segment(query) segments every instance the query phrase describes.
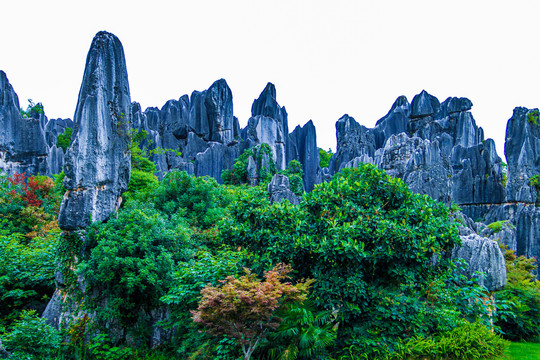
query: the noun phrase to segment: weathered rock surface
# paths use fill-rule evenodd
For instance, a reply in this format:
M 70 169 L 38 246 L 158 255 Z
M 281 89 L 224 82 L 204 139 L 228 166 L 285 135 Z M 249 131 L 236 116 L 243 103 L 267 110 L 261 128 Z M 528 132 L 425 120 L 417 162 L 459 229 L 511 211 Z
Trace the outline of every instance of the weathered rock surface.
M 297 160 L 302 164 L 304 188 L 308 192 L 313 190 L 315 184 L 320 182 L 317 176 L 320 169 L 320 157 L 317 145 L 316 132 L 315 126 L 311 120 L 302 127 L 297 126 L 289 136 L 288 143 L 288 163 L 292 160 Z
M 288 122 L 287 113 L 284 107 L 280 107 L 276 99 L 276 90 L 274 84 L 268 83 L 258 99 L 254 100 L 252 107 L 252 116 L 248 121 L 248 125 L 242 131 L 242 137 L 247 143 L 249 147 L 255 146 L 264 143 L 268 144 L 272 150 L 274 161 L 278 170 L 284 170 L 288 162 L 287 156 L 288 128 Z
M 225 80 L 221 79 L 212 84 L 209 89 L 201 92 L 195 90 L 190 97 L 184 95 L 177 100 L 170 100 L 160 109 L 154 107 L 148 108 L 143 112 L 137 103 L 133 103 L 134 129 L 148 132 L 147 139 L 139 145 L 150 150 L 160 149 L 152 155 L 151 159 L 156 165 L 158 177 L 162 177 L 166 172 L 174 169 L 186 171 L 191 174 L 201 176 L 209 175 L 221 183 L 221 172 L 225 169 L 230 169 L 245 146 L 239 143 L 240 137 L 240 129 L 238 121 L 233 115 L 232 93 Z
M 348 116 L 344 116 L 336 122 L 337 150 L 331 161 L 330 171 L 334 173 L 344 166 L 356 166 L 360 162 L 371 162 L 386 170 L 390 175 L 402 178 L 414 192 L 427 194 L 437 200 L 447 203 L 453 202 L 462 206 L 467 214 L 467 206 L 475 206 L 479 204 L 501 204 L 504 200 L 503 171 L 501 159 L 497 155 L 492 139 L 484 140 L 482 128 L 478 128 L 469 110 L 473 106 L 469 99 L 461 98 L 449 98 L 442 103 L 424 90 L 419 95 L 415 96 L 410 106 L 404 96 L 398 98 L 387 115 L 377 122 L 376 128 L 371 129 L 365 128 Z
M 0 171 L 10 174 L 26 172 L 28 174 L 47 174 L 47 161 L 48 149 L 42 125 L 42 119 L 38 116 L 27 118 L 23 118 L 21 114 L 18 97 L 3 71 L 0 71 Z
M 272 203 L 276 202 L 280 202 L 284 200 L 288 200 L 291 204 L 295 205 L 299 205 L 299 200 L 297 196 L 290 190 L 290 184 L 289 179 L 287 176 L 280 174 L 275 174 L 272 179 L 268 186 L 268 191 L 270 195 L 270 199 Z
M 62 202 L 59 217 L 59 226 L 65 230 L 73 230 L 86 227 L 92 222 L 102 221 L 108 218 L 119 206 L 121 194 L 127 189 L 130 173 L 129 133 L 132 119 L 129 86 L 124 54 L 122 46 L 117 37 L 107 32 L 99 32 L 93 39 L 88 55 L 74 119 L 74 129 L 71 145 L 65 157 L 65 175 L 64 185 L 67 191 Z
M 490 291 L 494 291 L 502 289 L 506 284 L 506 270 L 504 257 L 497 242 L 475 234 L 471 234 L 466 236 L 461 236 L 462 245 L 453 249 L 452 254 L 452 259 L 464 259 L 468 266 L 463 273 L 470 278 L 475 277 L 475 272 L 481 272 L 485 274 L 485 278 L 479 278 L 479 284 L 485 286 Z
M 540 127 L 538 124 L 538 109 L 531 110 L 522 107 L 518 107 L 514 109 L 513 115 L 508 122 L 506 130 L 505 153 L 508 165 L 508 184 L 507 188 L 509 201 L 532 203 L 536 202 L 538 197 L 535 188 L 529 185 L 530 179 L 534 176 L 540 174 Z
M 364 159 L 372 159 L 375 152 L 375 138 L 369 129 L 361 125 L 353 118 L 346 114 L 337 121 L 336 126 L 337 148 L 336 152 L 330 161 L 329 166 L 330 172 L 334 174 L 343 168 L 347 163 L 356 158 L 361 157 Z M 374 162 L 372 160 L 365 162 Z

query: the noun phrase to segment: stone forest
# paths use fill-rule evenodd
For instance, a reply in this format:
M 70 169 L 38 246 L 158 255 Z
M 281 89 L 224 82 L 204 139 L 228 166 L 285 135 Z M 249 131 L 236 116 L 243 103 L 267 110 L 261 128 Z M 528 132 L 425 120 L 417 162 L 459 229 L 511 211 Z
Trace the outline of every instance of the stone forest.
M 364 126 L 346 114 L 336 121 L 336 153 L 318 148 L 314 122 L 289 130 L 286 107 L 279 105 L 276 87 L 270 82 L 253 102 L 247 126 L 242 129 L 233 111 L 233 95 L 225 79 L 218 79 L 208 88 L 145 110 L 131 98 L 123 47 L 116 35 L 99 31 L 90 46 L 73 119 L 49 119 L 41 102 L 23 109 L 6 73 L 0 73 L 0 359 L 510 359 L 507 349 L 516 343 L 540 341 L 540 288 L 536 260 L 540 255 L 540 120 L 539 109 L 515 108 L 506 128 L 505 161 L 498 155 L 494 144 L 475 123 L 470 99 L 451 97 L 442 102 L 424 90 L 410 101 L 401 95 L 372 129 Z

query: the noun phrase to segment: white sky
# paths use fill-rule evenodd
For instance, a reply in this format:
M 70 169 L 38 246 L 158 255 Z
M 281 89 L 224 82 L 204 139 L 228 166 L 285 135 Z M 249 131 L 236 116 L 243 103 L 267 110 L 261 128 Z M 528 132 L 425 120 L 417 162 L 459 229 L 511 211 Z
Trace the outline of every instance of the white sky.
M 312 119 L 316 125 L 319 147 L 336 149 L 335 122 L 346 112 L 368 128 L 385 114 L 399 95 L 406 95 L 409 100 L 423 89 L 442 100 L 449 96 L 469 97 L 474 105 L 472 112 L 478 124 L 484 128 L 486 136 L 495 139 L 499 154 L 502 158 L 506 123 L 516 106 L 540 107 L 540 0 L 489 1 L 404 1 L 327 1 L 307 0 L 263 1 L 255 0 L 233 1 L 133 1 L 103 0 L 79 1 L 1 1 L 0 5 L 0 69 L 4 70 L 19 96 L 22 107 L 26 107 L 28 98 L 42 102 L 49 118 L 73 117 L 87 54 L 93 36 L 100 30 L 110 31 L 120 38 L 126 55 L 132 100 L 140 102 L 143 108 L 150 106 L 160 107 L 169 99 L 207 88 L 217 79 L 225 77 L 233 93 L 235 114 L 244 128 L 250 115 L 251 104 L 269 81 L 276 85 L 278 102 L 288 110 L 290 130 Z

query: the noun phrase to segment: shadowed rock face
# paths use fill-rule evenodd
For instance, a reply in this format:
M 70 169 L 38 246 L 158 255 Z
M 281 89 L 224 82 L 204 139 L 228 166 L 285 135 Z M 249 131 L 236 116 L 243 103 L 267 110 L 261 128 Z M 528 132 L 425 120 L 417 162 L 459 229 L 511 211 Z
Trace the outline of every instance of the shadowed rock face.
M 3 71 L 0 71 L 0 170 L 9 174 L 25 172 L 29 174 L 47 174 L 47 158 L 48 150 L 42 125 L 42 120 L 47 121 L 43 114 L 42 119 L 37 116 L 24 119 L 21 115 L 18 97 Z
M 377 122 L 376 128 L 371 129 L 365 128 L 348 116 L 344 116 L 336 122 L 337 151 L 331 161 L 330 171 L 334 173 L 343 167 L 357 166 L 361 162 L 368 162 L 376 164 L 392 176 L 402 178 L 415 192 L 429 195 L 435 199 L 447 203 L 453 202 L 466 207 L 482 204 L 501 204 L 504 200 L 502 163 L 496 152 L 493 140 L 484 140 L 482 128 L 478 128 L 470 111 L 472 104 L 467 98 L 449 98 L 442 103 L 424 90 L 420 95 L 416 95 L 410 105 L 404 96 L 398 98 L 387 115 Z
M 508 164 L 508 200 L 513 201 L 531 203 L 535 203 L 538 197 L 534 188 L 529 185 L 530 178 L 536 175 L 540 174 L 540 129 L 537 109 L 530 110 L 522 107 L 514 109 L 513 116 L 508 121 L 506 130 L 505 153 Z
M 65 176 L 64 185 L 67 191 L 62 202 L 59 217 L 59 226 L 66 231 L 86 227 L 92 222 L 105 220 L 118 207 L 120 195 L 127 189 L 130 173 L 129 133 L 132 119 L 130 94 L 123 47 L 117 37 L 107 32 L 99 32 L 93 39 L 86 61 L 86 65 L 74 118 L 74 130 L 71 145 L 65 157 Z
M 309 192 L 313 190 L 315 184 L 319 183 L 318 176 L 320 169 L 320 156 L 317 145 L 316 134 L 316 128 L 311 120 L 302 127 L 297 126 L 289 136 L 288 143 L 288 161 L 295 160 L 299 161 L 302 164 L 304 189 Z
M 274 84 L 268 83 L 260 95 L 258 99 L 254 100 L 252 107 L 252 116 L 248 121 L 248 125 L 243 129 L 242 134 L 243 139 L 248 143 L 248 148 L 263 143 L 268 144 L 272 150 L 275 163 L 278 170 L 285 170 L 289 159 L 287 159 L 288 127 L 287 113 L 284 107 L 280 107 L 276 99 L 276 90 Z

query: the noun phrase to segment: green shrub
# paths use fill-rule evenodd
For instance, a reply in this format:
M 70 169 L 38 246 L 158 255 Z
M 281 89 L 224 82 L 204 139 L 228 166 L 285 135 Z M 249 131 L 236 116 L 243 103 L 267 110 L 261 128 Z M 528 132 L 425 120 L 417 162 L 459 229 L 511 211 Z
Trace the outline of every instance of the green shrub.
M 45 319 L 38 317 L 34 311 L 22 311 L 20 319 L 16 320 L 9 331 L 1 335 L 2 342 L 6 349 L 13 354 L 10 358 L 18 359 L 17 358 L 42 360 L 49 359 L 55 359 L 60 347 L 61 339 L 60 334 L 52 327 L 47 324 Z
M 537 280 L 533 272 L 536 268 L 534 259 L 529 259 L 522 256 L 517 257 L 513 250 L 506 250 L 505 254 L 507 274 L 507 285 L 503 290 L 496 293 L 495 296 L 498 307 L 508 307 L 504 315 L 497 318 L 496 325 L 500 328 L 504 338 L 514 341 L 530 341 L 540 336 L 540 281 Z
M 465 323 L 451 331 L 430 337 L 416 336 L 405 342 L 401 348 L 393 354 L 387 357 L 390 359 L 409 359 L 436 360 L 440 359 L 453 360 L 494 359 L 501 357 L 509 344 L 484 325 L 477 323 Z
M 71 144 L 71 136 L 72 138 L 73 129 L 71 128 L 66 128 L 63 133 L 58 135 L 57 137 L 57 141 L 56 145 L 58 148 L 62 148 L 65 153 Z
M 43 105 L 40 103 L 34 103 L 32 99 L 28 99 L 28 103 L 29 103 L 26 110 L 20 109 L 21 116 L 24 118 L 38 118 L 40 114 L 44 113 Z
M 333 155 L 332 149 L 330 149 L 327 151 L 323 150 L 322 148 L 318 148 L 319 152 L 320 160 L 320 164 L 319 164 L 321 168 L 327 167 L 329 166 L 329 162 Z
M 529 180 L 528 184 L 533 187 L 538 188 L 540 187 L 540 175 L 537 174 L 537 175 L 532 176 Z
M 219 186 L 215 179 L 208 177 L 195 177 L 184 172 L 174 170 L 167 173 L 164 178 L 154 190 L 148 195 L 148 200 L 155 204 L 156 208 L 168 215 L 179 214 L 187 219 L 190 226 L 199 228 L 205 230 L 214 226 L 218 220 L 226 215 L 225 207 L 229 203 L 230 199 L 227 192 L 224 187 Z
M 290 186 L 291 191 L 298 196 L 302 196 L 304 192 L 303 179 L 303 172 L 301 163 L 296 160 L 291 160 L 286 169 L 280 172 L 281 174 L 285 175 L 289 178 Z
M 236 159 L 232 170 L 225 169 L 221 175 L 224 184 L 229 185 L 237 185 L 249 183 L 247 168 L 250 157 L 255 161 L 258 173 L 256 174 L 259 184 L 266 184 L 270 181 L 272 177 L 277 171 L 275 163 L 273 159 L 273 154 L 272 150 L 268 144 L 263 143 L 246 150 Z M 265 167 L 264 161 L 268 161 Z
M 491 223 L 488 225 L 487 226 L 494 234 L 500 232 L 502 229 L 503 225 L 507 223 L 508 221 L 506 220 L 502 220 L 504 221 L 499 221 Z
M 395 343 L 397 339 L 421 332 L 427 333 L 432 322 L 426 303 L 417 299 L 425 299 L 434 280 L 447 278 L 452 265 L 442 256 L 460 242 L 456 227 L 449 217 L 449 209 L 426 196 L 413 194 L 401 180 L 391 178 L 371 164 L 352 169 L 344 169 L 329 182 L 317 185 L 311 193 L 305 194 L 301 206 L 292 206 L 286 202 L 269 205 L 267 200 L 246 192 L 230 206 L 230 216 L 220 225 L 223 242 L 231 246 L 245 248 L 252 252 L 262 270 L 280 262 L 292 264 L 297 279 L 312 278 L 316 280 L 313 289 L 314 306 L 319 310 L 337 310 L 340 323 L 336 346 L 341 350 L 347 348 L 347 342 L 369 333 L 374 343 L 365 349 L 372 352 L 383 337 L 390 343 Z
M 527 115 L 527 120 L 530 124 L 534 125 L 538 125 L 539 115 L 539 110 L 537 109 L 532 109 L 534 110 L 530 110 Z
M 88 345 L 89 350 L 95 360 L 117 360 L 133 358 L 134 352 L 131 348 L 114 346 L 106 334 L 99 334 L 92 339 Z
M 80 272 L 87 281 L 88 293 L 97 294 L 86 301 L 91 310 L 96 311 L 98 322 L 102 324 L 113 321 L 134 330 L 136 324 L 146 319 L 139 317 L 141 311 L 146 313 L 160 306 L 159 298 L 166 294 L 170 282 L 175 260 L 184 260 L 190 256 L 193 246 L 190 242 L 190 231 L 180 218 L 173 217 L 171 221 L 147 204 L 134 202 L 119 212 L 117 218 L 111 217 L 106 223 L 96 224 L 88 229 L 86 247 L 92 250 L 87 249 L 85 257 L 80 266 Z

